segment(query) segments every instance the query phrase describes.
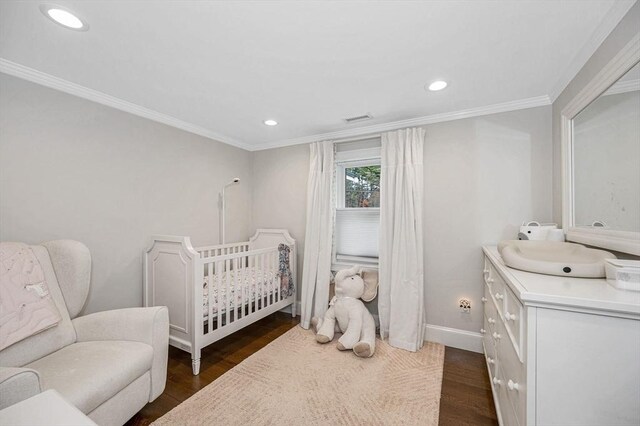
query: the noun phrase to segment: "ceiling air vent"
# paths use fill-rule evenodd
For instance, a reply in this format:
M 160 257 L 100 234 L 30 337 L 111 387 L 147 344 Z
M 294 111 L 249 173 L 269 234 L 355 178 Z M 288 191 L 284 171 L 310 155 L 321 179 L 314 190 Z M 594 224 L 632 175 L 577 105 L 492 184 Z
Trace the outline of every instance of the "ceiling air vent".
M 347 124 L 351 123 L 368 120 L 374 118 L 369 114 L 364 114 L 366 115 L 357 116 L 346 118 L 344 120 Z

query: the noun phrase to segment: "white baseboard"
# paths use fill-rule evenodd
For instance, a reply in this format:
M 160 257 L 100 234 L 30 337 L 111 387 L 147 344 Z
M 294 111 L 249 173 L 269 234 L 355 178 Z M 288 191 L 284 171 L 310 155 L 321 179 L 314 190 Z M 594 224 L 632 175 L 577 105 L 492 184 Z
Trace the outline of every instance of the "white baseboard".
M 436 325 L 426 324 L 424 334 L 424 340 L 440 343 L 447 346 L 470 351 L 479 353 L 483 353 L 482 340 L 482 336 L 478 333 Z M 295 301 L 296 315 L 300 317 L 300 302 Z M 280 310 L 280 312 L 291 313 L 292 304 Z M 373 315 L 377 326 L 379 326 L 379 320 L 378 315 Z
M 482 336 L 478 333 L 435 325 L 427 324 L 425 326 L 424 339 L 427 341 L 437 342 L 447 346 L 479 353 L 483 353 L 482 342 Z
M 294 303 L 296 311 L 296 316 L 300 316 L 300 312 L 301 304 L 299 301 L 294 302 Z M 280 310 L 280 312 L 284 312 L 290 314 L 291 314 L 291 310 L 293 306 L 294 305 L 289 305 Z

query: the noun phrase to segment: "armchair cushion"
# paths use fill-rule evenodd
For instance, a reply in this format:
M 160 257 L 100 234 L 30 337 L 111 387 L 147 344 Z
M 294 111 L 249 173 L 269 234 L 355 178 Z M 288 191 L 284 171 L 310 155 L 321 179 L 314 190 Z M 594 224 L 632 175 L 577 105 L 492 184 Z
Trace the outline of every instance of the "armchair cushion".
M 78 342 L 123 340 L 141 342 L 151 346 L 153 350 L 153 363 L 151 369 L 151 389 L 148 401 L 152 401 L 164 391 L 166 379 L 168 355 L 169 325 L 168 309 L 164 307 L 150 307 L 146 308 L 129 308 L 100 312 L 76 318 L 72 321 L 76 331 Z
M 70 318 L 75 318 L 81 311 L 86 301 L 90 287 L 91 267 L 91 256 L 88 248 L 83 244 L 77 241 L 69 240 L 56 240 L 41 243 L 47 250 L 61 290 Z
M 40 378 L 38 373 L 32 369 L 24 368 L 0 367 L 0 409 L 3 409 L 18 402 L 31 397 L 41 392 L 40 382 Z
M 151 346 L 145 343 L 129 341 L 96 341 L 76 343 L 68 346 L 28 365 L 39 373 L 43 390 L 50 389 L 55 389 L 66 399 L 86 414 L 90 412 L 108 400 L 148 371 L 151 367 L 154 354 Z

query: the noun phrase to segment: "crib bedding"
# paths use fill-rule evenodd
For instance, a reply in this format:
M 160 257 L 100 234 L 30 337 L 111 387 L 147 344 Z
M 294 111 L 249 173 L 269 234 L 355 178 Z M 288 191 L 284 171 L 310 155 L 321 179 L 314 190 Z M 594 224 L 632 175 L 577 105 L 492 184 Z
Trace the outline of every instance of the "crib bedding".
M 227 301 L 227 277 L 229 274 L 229 287 L 231 295 L 230 306 L 232 310 L 246 302 L 253 302 L 258 298 L 266 296 L 277 290 L 278 280 L 278 271 L 267 271 L 254 267 L 241 268 L 241 269 L 223 272 L 218 290 L 218 274 L 213 275 L 213 281 L 210 276 L 204 276 L 203 293 L 203 315 L 204 319 L 208 319 L 209 292 L 212 288 L 214 305 L 212 310 L 214 315 L 217 315 L 219 305 L 222 313 L 226 311 Z M 281 291 L 281 298 L 287 297 L 286 291 Z M 210 286 L 211 281 L 214 283 Z

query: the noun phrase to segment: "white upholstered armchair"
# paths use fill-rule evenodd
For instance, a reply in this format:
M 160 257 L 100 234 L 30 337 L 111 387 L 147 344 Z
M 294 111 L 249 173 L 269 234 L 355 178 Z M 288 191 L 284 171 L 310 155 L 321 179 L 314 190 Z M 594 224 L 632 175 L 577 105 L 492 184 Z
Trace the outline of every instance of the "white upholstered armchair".
M 58 240 L 31 247 L 42 267 L 49 290 L 62 318 L 58 325 L 13 344 L 0 352 L 0 410 L 47 389 L 54 389 L 99 425 L 122 425 L 147 403 L 154 400 L 163 392 L 166 380 L 169 330 L 168 311 L 166 307 L 132 308 L 101 312 L 77 317 L 87 299 L 90 283 L 91 258 L 88 248 L 78 241 Z

